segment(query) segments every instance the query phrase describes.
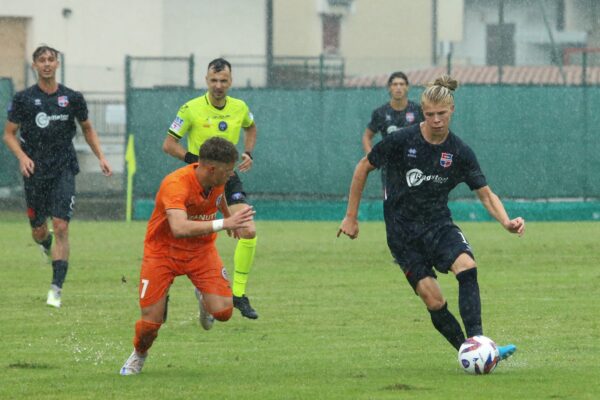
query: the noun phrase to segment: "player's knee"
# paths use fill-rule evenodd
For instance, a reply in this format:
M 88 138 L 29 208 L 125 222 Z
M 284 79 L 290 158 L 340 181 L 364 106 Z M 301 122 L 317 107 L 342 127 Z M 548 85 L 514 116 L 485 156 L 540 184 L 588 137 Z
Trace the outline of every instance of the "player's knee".
M 440 310 L 445 306 L 446 302 L 446 300 L 442 297 L 433 297 L 425 298 L 423 300 L 428 310 L 432 311 L 436 311 Z
M 215 319 L 223 322 L 228 320 L 231 318 L 233 311 L 233 307 L 231 306 L 227 308 L 217 312 L 213 312 L 212 314 Z
M 68 233 L 68 222 L 64 220 L 55 218 L 53 220 L 53 228 L 55 236 L 59 237 L 66 236 Z

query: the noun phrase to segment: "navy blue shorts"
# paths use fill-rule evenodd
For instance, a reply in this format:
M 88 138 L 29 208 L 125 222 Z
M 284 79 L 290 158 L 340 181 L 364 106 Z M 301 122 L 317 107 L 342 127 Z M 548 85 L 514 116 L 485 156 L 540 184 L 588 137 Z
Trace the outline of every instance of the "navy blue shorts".
M 54 217 L 69 221 L 73 213 L 75 201 L 75 177 L 71 170 L 65 169 L 61 174 L 55 177 L 46 179 L 24 178 L 24 189 L 27 208 L 27 212 L 31 227 L 34 228 L 42 226 L 48 217 Z
M 394 258 L 404 273 L 410 285 L 415 290 L 418 282 L 427 277 L 437 278 L 434 268 L 439 272 L 446 274 L 460 254 L 465 253 L 474 259 L 472 250 L 466 238 L 460 229 L 450 220 L 417 227 L 403 224 L 399 224 L 388 230 L 388 245 Z
M 247 204 L 246 194 L 244 190 L 243 185 L 236 171 L 234 174 L 230 177 L 225 186 L 225 194 L 228 205 L 238 204 L 242 203 Z

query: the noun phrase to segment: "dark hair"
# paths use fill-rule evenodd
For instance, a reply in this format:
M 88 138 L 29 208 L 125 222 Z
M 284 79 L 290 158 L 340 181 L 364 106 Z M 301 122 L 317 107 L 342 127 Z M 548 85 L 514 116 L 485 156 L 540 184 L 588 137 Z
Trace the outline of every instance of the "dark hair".
M 399 78 L 403 79 L 406 83 L 408 85 L 409 85 L 409 81 L 407 76 L 404 72 L 398 71 L 396 71 L 391 74 L 388 79 L 387 84 L 388 88 L 392 83 L 392 82 L 395 78 Z
M 216 72 L 220 72 L 226 68 L 228 68 L 231 73 L 231 65 L 228 61 L 223 58 L 218 58 L 209 62 L 207 70 L 213 69 Z
M 219 137 L 212 137 L 204 142 L 200 148 L 199 155 L 199 161 L 211 161 L 224 163 L 228 164 L 237 161 L 239 157 L 239 154 L 235 146 L 227 140 Z
M 46 52 L 50 52 L 52 54 L 56 57 L 61 53 L 57 50 L 49 46 L 44 44 L 36 48 L 32 55 L 32 58 L 34 62 L 43 54 Z

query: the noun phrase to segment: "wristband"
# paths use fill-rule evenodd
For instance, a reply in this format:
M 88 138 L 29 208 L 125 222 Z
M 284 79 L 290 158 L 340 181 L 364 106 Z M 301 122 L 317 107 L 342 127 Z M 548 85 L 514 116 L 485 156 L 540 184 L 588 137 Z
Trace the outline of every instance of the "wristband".
M 217 232 L 222 230 L 223 228 L 224 220 L 222 219 L 212 220 L 212 228 L 213 232 Z
M 184 157 L 184 161 L 189 164 L 197 162 L 199 158 L 199 156 L 194 154 L 190 152 L 187 152 Z
M 252 161 L 253 159 L 252 155 L 250 151 L 244 151 L 244 155 L 245 153 Z

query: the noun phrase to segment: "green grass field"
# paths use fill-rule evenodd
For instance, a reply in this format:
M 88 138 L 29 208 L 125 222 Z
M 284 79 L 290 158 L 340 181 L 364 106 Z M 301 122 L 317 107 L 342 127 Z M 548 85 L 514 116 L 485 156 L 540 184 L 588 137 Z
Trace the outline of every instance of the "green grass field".
M 133 323 L 138 319 L 137 282 L 145 223 L 74 221 L 71 225 L 71 265 L 63 295 L 63 308 L 56 310 L 44 305 L 52 267 L 43 263 L 37 247 L 32 243 L 27 221 L 22 216 L 2 218 L 0 236 L 2 244 L 0 305 L 0 399 L 475 399 L 596 399 L 600 397 L 600 303 L 600 223 L 531 223 L 523 239 L 508 234 L 496 223 L 460 223 L 472 244 L 478 261 L 485 333 L 501 344 L 512 341 L 520 348 L 514 357 L 504 362 L 489 376 L 468 376 L 459 369 L 455 352 L 432 327 L 428 315 L 389 256 L 382 223 L 362 223 L 359 240 L 336 239 L 337 222 L 258 222 L 259 246 L 248 292 L 261 317 L 255 321 L 240 318 L 238 311 L 228 323 L 218 323 L 210 333 L 202 330 L 197 323 L 197 306 L 190 282 L 183 276 L 172 286 L 169 319 L 160 332 L 141 376 L 121 377 L 117 372 L 132 350 Z M 458 315 L 456 280 L 443 274 L 439 277 L 452 311 Z M 218 245 L 230 271 L 234 241 L 221 234 Z

